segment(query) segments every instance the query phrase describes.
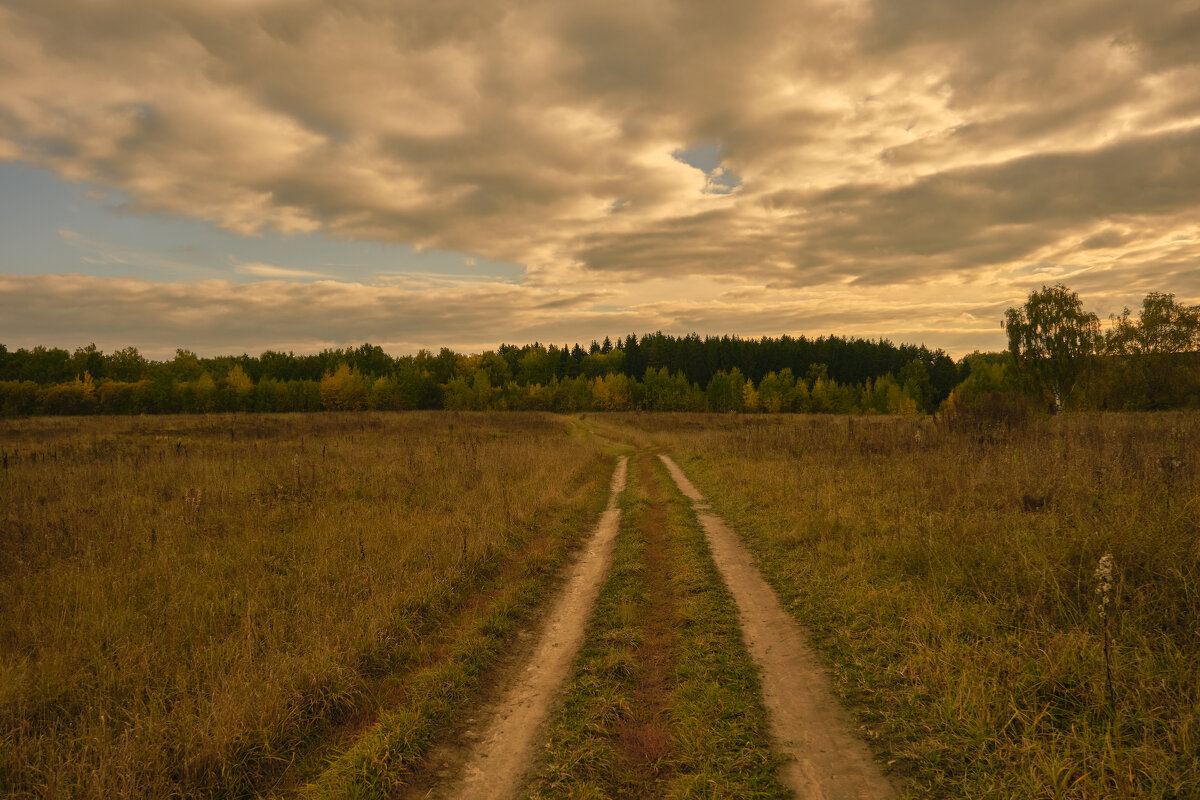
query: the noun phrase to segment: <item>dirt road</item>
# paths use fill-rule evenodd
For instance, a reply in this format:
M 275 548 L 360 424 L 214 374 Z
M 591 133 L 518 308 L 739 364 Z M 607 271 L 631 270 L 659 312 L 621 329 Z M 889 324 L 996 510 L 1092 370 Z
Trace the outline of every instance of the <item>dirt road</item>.
M 826 675 L 802 630 L 786 612 L 753 563 L 752 556 L 738 538 L 712 511 L 703 497 L 674 461 L 664 454 L 661 458 L 681 492 L 693 502 L 717 565 L 738 606 L 742 628 L 749 651 L 762 670 L 763 693 L 777 747 L 792 759 L 780 767 L 780 779 L 805 800 L 875 800 L 894 797 L 895 792 L 863 742 L 854 735 L 850 717 L 830 692 Z
M 586 623 L 611 559 L 613 542 L 619 528 L 620 516 L 617 500 L 625 485 L 628 459 L 622 457 L 614 472 L 608 505 L 594 533 L 573 567 L 566 586 L 550 611 L 534 652 L 514 683 L 492 708 L 482 710 L 479 716 L 485 726 L 467 759 L 457 783 L 435 788 L 428 796 L 464 800 L 502 800 L 515 796 L 532 761 L 532 750 L 538 730 L 547 717 L 552 700 L 563 681 L 582 641 Z

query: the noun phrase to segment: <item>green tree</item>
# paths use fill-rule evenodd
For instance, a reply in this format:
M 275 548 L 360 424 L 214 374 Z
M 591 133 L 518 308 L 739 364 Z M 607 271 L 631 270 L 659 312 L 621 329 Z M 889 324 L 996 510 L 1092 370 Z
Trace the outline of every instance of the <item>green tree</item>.
M 228 410 L 237 411 L 249 411 L 253 409 L 255 393 L 255 385 L 239 363 L 233 367 L 223 380 L 225 392 L 228 396 Z
M 1114 329 L 1107 335 L 1106 344 L 1109 352 L 1134 355 L 1161 355 L 1188 352 L 1200 349 L 1200 306 L 1186 306 L 1176 302 L 1174 294 L 1154 292 L 1144 298 L 1139 320 L 1133 323 L 1130 310 L 1126 307 L 1121 316 L 1115 319 Z
M 527 349 L 518 362 L 517 381 L 523 385 L 530 385 L 535 384 L 546 385 L 554 378 L 558 359 L 557 352 L 553 353 L 536 343 Z
M 509 363 L 498 353 L 489 351 L 480 355 L 478 368 L 486 373 L 490 386 L 497 388 L 502 388 L 514 378 Z
M 204 369 L 195 353 L 178 347 L 175 358 L 164 365 L 176 381 L 191 381 L 199 378 Z
M 393 378 L 380 377 L 375 380 L 371 387 L 368 399 L 368 407 L 373 410 L 400 410 L 405 407 L 404 400 L 399 383 Z
M 762 410 L 760 402 L 759 394 L 752 381 L 747 379 L 743 386 L 743 395 L 742 410 L 745 412 L 758 412 Z
M 743 411 L 745 399 L 744 392 L 745 378 L 739 368 L 735 367 L 727 373 L 723 370 L 719 371 L 712 376 L 706 388 L 706 394 L 710 411 L 720 413 Z
M 794 390 L 795 380 L 790 369 L 784 369 L 781 373 L 769 372 L 761 380 L 758 389 L 759 402 L 763 410 L 770 413 L 777 413 L 787 410 L 791 410 L 787 401 L 788 394 Z
M 182 410 L 188 413 L 206 413 L 219 410 L 221 390 L 212 376 L 205 370 L 195 380 L 177 385 L 176 393 L 182 403 Z M 231 392 L 227 394 L 231 402 L 236 402 L 236 396 Z M 237 410 L 232 405 L 226 410 Z
M 450 349 L 443 346 L 436 357 L 432 356 L 426 351 L 420 351 L 417 356 L 417 362 L 422 370 L 428 371 L 434 383 L 441 385 L 447 383 L 454 377 L 461 374 L 460 363 L 463 359 Z
M 288 393 L 286 383 L 272 378 L 262 378 L 254 385 L 253 400 L 253 411 L 258 412 L 280 412 L 289 410 L 287 406 Z
M 1144 297 L 1139 319 L 1134 321 L 1127 307 L 1106 338 L 1106 349 L 1111 356 L 1098 392 L 1103 407 L 1131 409 L 1157 409 L 1193 404 L 1200 381 L 1200 365 L 1194 351 L 1200 350 L 1200 306 L 1185 306 L 1176 301 L 1174 295 L 1155 292 Z
M 1061 410 L 1080 377 L 1088 367 L 1097 350 L 1100 339 L 1099 320 L 1095 314 L 1084 311 L 1078 295 L 1060 284 L 1031 293 L 1023 307 L 1011 307 L 1006 312 L 1004 324 L 1008 337 L 1010 352 L 1019 371 L 1037 387 L 1048 391 L 1053 397 L 1055 411 Z
M 93 379 L 107 377 L 105 359 L 103 353 L 97 349 L 96 344 L 92 343 L 85 347 L 76 349 L 71 359 L 70 367 L 75 376 L 79 377 L 85 374 L 91 375 Z
M 350 350 L 346 354 L 348 363 L 359 373 L 366 376 L 377 377 L 390 375 L 394 368 L 394 361 L 378 346 L 372 346 L 367 342 L 358 347 Z
M 873 413 L 910 416 L 918 414 L 922 407 L 918 399 L 911 395 L 907 381 L 903 387 L 889 374 L 874 380 L 868 379 L 864 385 L 860 407 L 864 413 Z
M 560 381 L 554 386 L 552 402 L 554 410 L 565 412 L 587 411 L 593 409 L 593 400 L 590 382 L 585 377 L 577 376 Z
M 334 373 L 325 375 L 320 382 L 320 394 L 322 405 L 326 410 L 343 410 L 348 411 L 367 409 L 367 398 L 371 383 L 367 378 L 343 362 Z
M 914 400 L 918 409 L 925 412 L 931 412 L 936 409 L 935 392 L 928 369 L 923 361 L 919 359 L 913 359 L 900 370 L 897 381 L 905 394 Z
M 594 407 L 600 410 L 618 411 L 629 410 L 633 407 L 633 393 L 630 379 L 622 374 L 612 373 L 595 379 L 591 383 L 592 394 Z
M 32 381 L 0 381 L 0 415 L 7 416 L 23 416 L 35 413 L 39 395 L 39 385 Z
M 105 374 L 108 378 L 126 382 L 135 382 L 147 377 L 149 362 L 141 356 L 136 347 L 130 346 L 118 351 L 114 352 L 105 357 L 106 362 Z
M 459 411 L 472 410 L 474 406 L 474 393 L 470 384 L 465 377 L 457 376 L 446 383 L 444 387 L 443 402 L 445 409 Z

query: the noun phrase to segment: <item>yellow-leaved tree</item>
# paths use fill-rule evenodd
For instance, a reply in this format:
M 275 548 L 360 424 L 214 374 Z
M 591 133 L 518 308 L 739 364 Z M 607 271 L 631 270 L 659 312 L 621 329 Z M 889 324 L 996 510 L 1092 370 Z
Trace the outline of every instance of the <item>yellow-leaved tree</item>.
M 230 370 L 223 382 L 229 394 L 229 405 L 232 410 L 239 411 L 253 411 L 255 389 L 255 385 L 239 363 Z
M 323 409 L 328 410 L 362 410 L 367 407 L 368 389 L 368 379 L 343 362 L 333 374 L 326 373 L 320 383 L 320 393 Z

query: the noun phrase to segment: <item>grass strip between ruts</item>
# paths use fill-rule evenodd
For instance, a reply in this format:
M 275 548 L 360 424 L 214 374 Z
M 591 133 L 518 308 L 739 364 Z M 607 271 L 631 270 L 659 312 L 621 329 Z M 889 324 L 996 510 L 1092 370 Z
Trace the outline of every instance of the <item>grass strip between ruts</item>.
M 692 510 L 674 490 L 659 461 L 643 452 L 632 466 L 611 572 L 602 590 L 561 706 L 550 722 L 547 748 L 528 792 L 532 798 L 589 798 L 630 796 L 780 798 L 790 796 L 774 775 L 780 758 L 770 750 L 757 670 L 744 647 L 733 600 L 722 583 Z

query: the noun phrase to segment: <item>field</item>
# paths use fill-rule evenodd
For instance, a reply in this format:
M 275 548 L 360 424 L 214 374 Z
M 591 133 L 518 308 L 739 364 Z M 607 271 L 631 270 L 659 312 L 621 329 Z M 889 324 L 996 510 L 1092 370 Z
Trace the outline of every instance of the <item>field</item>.
M 928 420 L 829 416 L 378 414 L 24 420 L 0 424 L 0 791 L 13 797 L 385 797 L 437 779 L 429 748 L 454 739 L 466 715 L 502 680 L 519 632 L 535 627 L 569 560 L 603 509 L 617 452 L 632 455 L 612 565 L 525 790 L 534 797 L 787 796 L 775 779 L 755 670 L 738 636 L 737 615 L 689 509 L 653 454 L 669 452 L 751 550 L 789 612 L 810 631 L 840 695 L 905 797 L 1200 797 L 1200 451 L 1200 415 L 1068 415 L 1013 430 L 952 429 Z M 1112 554 L 1112 588 L 1103 615 L 1095 572 L 1104 554 Z
M 1200 447 L 1200 415 L 1166 413 L 1153 415 L 1085 415 L 1044 420 L 1014 432 L 949 430 L 929 422 L 864 418 L 624 417 L 620 425 L 646 445 L 671 450 L 720 513 L 754 550 L 766 577 L 814 634 L 843 698 L 856 709 L 879 754 L 903 778 L 908 797 L 1134 798 L 1200 797 Z M 1114 563 L 1110 606 L 1102 618 L 1095 572 L 1102 556 L 1110 552 Z M 1110 704 L 1104 651 L 1105 628 L 1111 640 L 1112 700 Z
M 473 690 L 474 676 L 496 658 L 505 636 L 551 586 L 562 558 L 603 502 L 610 459 L 559 419 L 537 415 L 345 415 L 319 416 L 44 419 L 2 423 L 0 485 L 0 609 L 0 788 L 15 797 L 251 796 L 313 781 L 338 795 L 331 754 L 357 732 L 371 728 L 378 738 L 346 753 L 343 760 L 389 754 L 389 781 L 401 778 L 431 732 Z

